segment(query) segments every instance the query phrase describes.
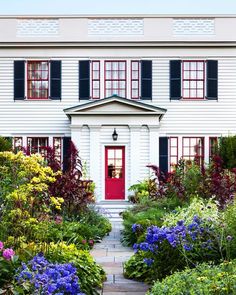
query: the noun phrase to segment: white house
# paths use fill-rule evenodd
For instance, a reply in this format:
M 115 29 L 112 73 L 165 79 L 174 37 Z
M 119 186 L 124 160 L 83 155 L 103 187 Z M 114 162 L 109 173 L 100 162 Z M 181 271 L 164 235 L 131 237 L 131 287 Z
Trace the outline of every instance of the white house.
M 97 200 L 105 200 L 127 199 L 129 186 L 150 175 L 146 164 L 154 164 L 167 172 L 180 158 L 191 159 L 197 158 L 202 162 L 208 162 L 214 144 L 218 137 L 236 133 L 236 35 L 232 32 L 236 25 L 236 15 L 109 15 L 73 16 L 0 16 L 0 136 L 13 137 L 15 146 L 27 146 L 33 151 L 40 151 L 40 146 L 55 146 L 59 158 L 65 158 L 70 137 L 79 149 L 81 158 L 86 165 L 89 177 L 95 181 Z

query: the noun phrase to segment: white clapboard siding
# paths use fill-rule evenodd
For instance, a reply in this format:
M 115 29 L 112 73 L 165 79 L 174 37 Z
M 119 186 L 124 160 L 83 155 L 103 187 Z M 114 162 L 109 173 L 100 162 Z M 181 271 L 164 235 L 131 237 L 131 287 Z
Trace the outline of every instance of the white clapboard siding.
M 69 59 L 63 59 L 62 62 L 62 98 L 63 102 L 66 101 L 70 101 L 79 103 L 78 82 L 78 60 L 74 59 L 73 60 Z
M 218 87 L 219 97 L 218 101 L 169 101 L 169 60 L 174 57 L 165 58 L 161 56 L 148 56 L 148 50 L 139 48 L 139 57 L 136 50 L 136 59 L 143 57 L 153 59 L 153 98 L 152 102 L 147 102 L 167 109 L 166 113 L 163 117 L 160 124 L 160 135 L 183 134 L 213 134 L 220 135 L 235 134 L 236 130 L 236 59 L 234 49 L 228 50 L 222 57 L 223 49 L 221 51 L 221 56 L 217 56 L 218 51 L 213 48 L 207 49 L 207 55 L 203 55 L 204 51 L 200 48 L 198 58 L 207 59 L 211 56 L 218 61 L 219 66 L 218 71 L 219 75 L 218 82 Z M 56 133 L 61 134 L 70 135 L 69 120 L 64 113 L 63 109 L 79 104 L 78 95 L 78 61 L 80 58 L 78 52 L 78 58 L 72 58 L 66 57 L 60 58 L 62 61 L 62 101 L 13 101 L 13 64 L 14 58 L 0 58 L 0 134 L 4 136 L 9 136 L 17 134 L 35 134 L 39 133 L 52 134 Z M 121 59 L 131 60 L 133 58 L 124 55 Z M 101 49 L 100 52 L 101 56 L 107 60 L 110 56 L 105 57 Z M 175 58 L 184 59 L 184 54 Z M 173 57 L 176 53 L 176 49 L 172 49 Z M 58 56 L 56 47 L 54 56 Z M 114 49 L 111 53 L 115 56 Z

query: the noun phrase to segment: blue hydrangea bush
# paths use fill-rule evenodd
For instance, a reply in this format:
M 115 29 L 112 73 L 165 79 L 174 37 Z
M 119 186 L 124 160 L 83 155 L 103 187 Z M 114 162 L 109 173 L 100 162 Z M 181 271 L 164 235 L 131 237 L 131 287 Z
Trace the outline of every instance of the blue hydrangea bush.
M 22 262 L 22 266 L 18 269 L 15 279 L 16 290 L 24 292 L 19 294 L 56 295 L 85 295 L 81 292 L 78 280 L 77 271 L 75 267 L 70 263 L 62 264 L 53 263 L 49 263 L 42 254 L 38 254 L 31 260 L 27 264 Z
M 143 264 L 146 264 L 149 268 L 148 276 L 145 267 L 145 276 L 141 279 L 149 282 L 155 279 L 161 279 L 175 271 L 180 270 L 186 267 L 193 267 L 200 262 L 209 261 L 218 261 L 225 257 L 225 248 L 223 247 L 224 227 L 216 226 L 213 219 L 209 218 L 207 220 L 195 215 L 187 225 L 184 220 L 178 220 L 175 226 L 164 226 L 160 227 L 156 226 L 152 226 L 148 227 L 144 241 L 134 244 L 135 257 L 128 261 L 125 265 L 125 271 L 126 277 L 133 278 L 137 278 L 137 274 L 135 268 L 137 261 L 142 259 Z M 133 232 L 137 232 L 140 231 L 140 225 L 135 223 L 132 227 Z

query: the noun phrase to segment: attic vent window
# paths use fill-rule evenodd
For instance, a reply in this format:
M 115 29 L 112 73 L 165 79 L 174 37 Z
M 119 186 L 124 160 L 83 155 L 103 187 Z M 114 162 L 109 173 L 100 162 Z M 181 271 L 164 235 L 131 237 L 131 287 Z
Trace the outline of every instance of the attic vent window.
M 88 35 L 95 35 L 93 36 L 100 35 L 112 35 L 110 36 L 119 35 L 143 35 L 144 31 L 144 28 L 143 19 L 135 18 L 100 18 L 98 19 L 90 19 L 88 22 Z
M 177 19 L 173 19 L 173 35 L 177 35 L 175 36 L 182 35 L 211 35 L 215 34 L 215 20 L 211 18 L 175 18 Z

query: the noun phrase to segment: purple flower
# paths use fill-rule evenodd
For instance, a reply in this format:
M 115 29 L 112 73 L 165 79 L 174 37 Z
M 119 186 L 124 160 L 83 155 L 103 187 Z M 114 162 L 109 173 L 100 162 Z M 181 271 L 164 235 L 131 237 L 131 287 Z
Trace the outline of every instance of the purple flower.
M 11 259 L 15 254 L 14 250 L 10 248 L 6 248 L 8 249 L 3 250 L 3 255 L 4 259 L 9 260 L 7 261 L 11 260 Z
M 233 237 L 229 235 L 226 237 L 227 241 L 231 242 L 230 241 L 234 238 Z
M 154 260 L 149 258 L 144 258 L 144 260 L 143 260 L 146 265 L 147 263 L 147 266 L 151 266 L 153 264 Z
M 4 243 L 0 241 L 0 250 L 1 252 L 4 248 Z
M 185 251 L 191 251 L 193 248 L 193 246 L 188 244 L 184 244 L 183 247 Z
M 132 227 L 132 232 L 135 233 L 143 228 L 142 227 L 140 224 L 133 224 Z

